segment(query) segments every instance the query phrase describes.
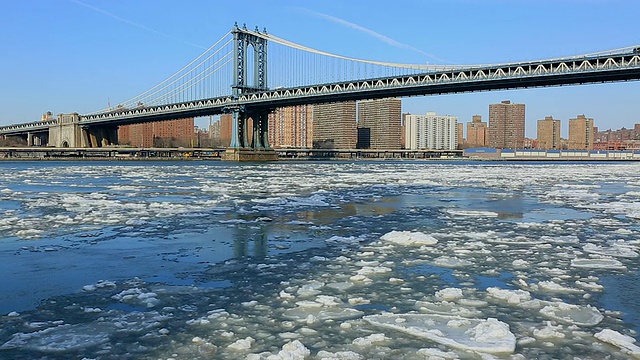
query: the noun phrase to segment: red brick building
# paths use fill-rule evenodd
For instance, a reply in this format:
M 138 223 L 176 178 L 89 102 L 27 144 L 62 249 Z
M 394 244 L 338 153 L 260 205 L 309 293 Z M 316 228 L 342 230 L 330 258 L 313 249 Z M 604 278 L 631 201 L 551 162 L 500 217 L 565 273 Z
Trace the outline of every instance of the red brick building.
M 130 145 L 136 147 L 177 147 L 182 146 L 187 147 L 191 147 L 195 138 L 194 118 L 186 118 L 184 119 L 170 120 L 127 125 L 120 126 L 118 130 L 118 142 L 122 145 Z

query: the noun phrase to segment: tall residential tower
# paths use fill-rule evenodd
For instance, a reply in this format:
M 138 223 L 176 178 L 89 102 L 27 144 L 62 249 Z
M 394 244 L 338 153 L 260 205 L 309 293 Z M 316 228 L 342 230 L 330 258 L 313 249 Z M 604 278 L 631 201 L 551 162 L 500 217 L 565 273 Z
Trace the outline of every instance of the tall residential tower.
M 569 120 L 569 141 L 568 148 L 578 150 L 593 150 L 593 145 L 595 132 L 594 129 L 594 119 L 585 117 L 585 115 L 579 115 L 575 118 Z
M 358 102 L 358 148 L 383 149 L 400 149 L 401 145 L 401 99 L 397 98 L 380 99 L 363 101 Z
M 349 101 L 347 102 L 331 103 L 314 105 L 313 118 L 313 148 L 324 148 L 347 149 L 356 148 L 357 137 L 356 118 L 356 101 Z
M 405 149 L 424 149 L 453 150 L 457 149 L 457 117 L 448 115 L 438 115 L 434 112 L 428 112 L 424 115 L 405 115 Z
M 522 148 L 525 136 L 525 104 L 513 104 L 509 101 L 503 101 L 499 104 L 489 104 L 489 146 L 496 148 Z
M 560 120 L 555 119 L 551 116 L 547 116 L 544 120 L 538 120 L 537 125 L 537 132 L 538 148 L 548 150 L 556 150 L 561 148 L 561 138 L 560 134 L 561 128 L 561 124 Z

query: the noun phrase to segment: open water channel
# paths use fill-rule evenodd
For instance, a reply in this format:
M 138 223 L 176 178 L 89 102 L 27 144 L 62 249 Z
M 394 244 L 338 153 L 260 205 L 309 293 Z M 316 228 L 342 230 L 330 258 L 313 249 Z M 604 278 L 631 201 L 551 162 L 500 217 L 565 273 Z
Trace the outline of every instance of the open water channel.
M 281 162 L 261 164 L 239 164 L 203 161 L 161 162 L 0 162 L 0 359 L 570 359 L 623 359 L 640 357 L 640 349 L 635 345 L 640 329 L 640 164 L 607 162 L 545 163 L 404 161 L 342 162 Z

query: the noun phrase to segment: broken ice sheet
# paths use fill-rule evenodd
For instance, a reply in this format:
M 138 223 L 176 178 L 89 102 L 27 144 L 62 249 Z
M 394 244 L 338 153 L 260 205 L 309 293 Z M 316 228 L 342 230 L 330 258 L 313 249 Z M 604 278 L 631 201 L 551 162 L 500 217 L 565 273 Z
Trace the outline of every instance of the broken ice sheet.
M 509 325 L 494 318 L 482 319 L 471 319 L 452 316 L 425 314 L 383 314 L 379 315 L 364 316 L 363 319 L 375 326 L 395 330 L 426 339 L 457 349 L 493 354 L 509 354 L 514 352 L 516 344 L 515 335 L 509 330 Z

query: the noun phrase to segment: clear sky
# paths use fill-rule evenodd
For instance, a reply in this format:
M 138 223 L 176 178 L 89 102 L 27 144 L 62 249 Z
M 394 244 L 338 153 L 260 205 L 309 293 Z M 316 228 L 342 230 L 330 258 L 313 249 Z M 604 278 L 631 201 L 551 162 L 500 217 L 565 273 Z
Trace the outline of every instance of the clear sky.
M 349 0 L 240 0 L 234 1 L 200 0 L 6 0 L 1 2 L 0 25 L 2 52 L 0 59 L 0 125 L 38 120 L 45 111 L 89 113 L 130 98 L 152 87 L 188 63 L 232 28 L 235 21 L 250 28 L 258 26 L 281 38 L 321 50 L 358 58 L 406 63 L 471 64 L 541 59 L 588 53 L 640 44 L 640 1 L 634 0 Z M 569 118 L 582 114 L 592 117 L 600 129 L 631 127 L 640 121 L 640 82 L 627 82 L 407 98 L 403 100 L 403 112 L 422 113 L 429 111 L 458 116 L 458 122 L 468 122 L 475 113 L 488 120 L 488 104 L 507 100 L 526 104 L 526 136 L 536 138 L 536 121 L 550 115 L 562 121 L 562 133 L 566 136 Z

